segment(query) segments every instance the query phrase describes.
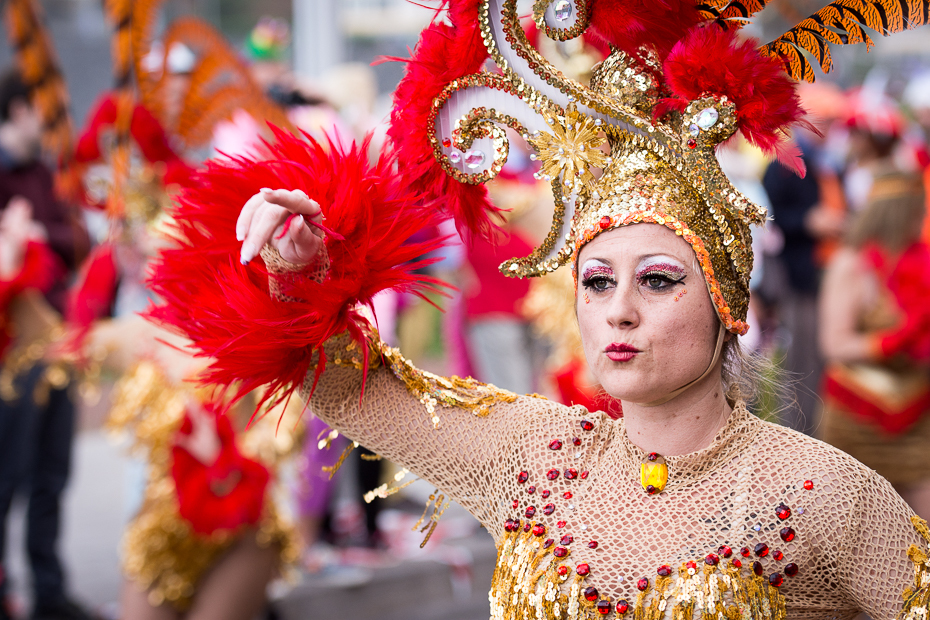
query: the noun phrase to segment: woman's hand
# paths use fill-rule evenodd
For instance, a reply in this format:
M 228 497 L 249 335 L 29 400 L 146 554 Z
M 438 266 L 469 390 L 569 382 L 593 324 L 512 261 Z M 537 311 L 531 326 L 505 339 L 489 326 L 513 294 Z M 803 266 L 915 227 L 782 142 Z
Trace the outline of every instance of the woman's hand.
M 302 190 L 273 190 L 265 188 L 248 200 L 241 212 L 236 225 L 237 240 L 242 241 L 240 260 L 244 265 L 256 257 L 265 245 L 270 243 L 286 261 L 299 265 L 309 264 L 323 247 L 323 235 L 322 230 L 306 222 L 322 223 L 322 212 L 318 203 L 312 200 Z

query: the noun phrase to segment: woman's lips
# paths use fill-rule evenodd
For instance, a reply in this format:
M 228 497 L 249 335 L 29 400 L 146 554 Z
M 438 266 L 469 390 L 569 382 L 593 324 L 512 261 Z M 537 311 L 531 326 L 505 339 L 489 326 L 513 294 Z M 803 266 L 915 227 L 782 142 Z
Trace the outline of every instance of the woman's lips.
M 616 362 L 624 362 L 629 361 L 642 351 L 630 345 L 623 343 L 612 343 L 606 347 L 605 352 L 609 359 Z

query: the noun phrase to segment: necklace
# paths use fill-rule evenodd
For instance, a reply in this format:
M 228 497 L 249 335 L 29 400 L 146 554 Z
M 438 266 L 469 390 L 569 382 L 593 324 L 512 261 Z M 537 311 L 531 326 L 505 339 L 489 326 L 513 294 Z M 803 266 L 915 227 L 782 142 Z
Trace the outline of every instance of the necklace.
M 661 493 L 667 485 L 669 473 L 667 464 L 665 458 L 655 452 L 646 455 L 641 464 L 641 484 L 645 492 L 650 495 L 655 495 Z

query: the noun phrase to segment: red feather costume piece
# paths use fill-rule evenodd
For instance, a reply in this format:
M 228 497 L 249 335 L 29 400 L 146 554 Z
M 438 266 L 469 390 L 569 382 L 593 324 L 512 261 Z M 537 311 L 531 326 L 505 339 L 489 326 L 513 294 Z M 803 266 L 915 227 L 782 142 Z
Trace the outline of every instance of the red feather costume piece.
M 713 23 L 695 28 L 676 44 L 664 62 L 665 81 L 673 96 L 661 102 L 657 110 L 659 116 L 670 110 L 683 111 L 691 101 L 706 95 L 725 96 L 735 104 L 738 127 L 748 141 L 770 155 L 775 155 L 786 165 L 803 176 L 804 166 L 796 146 L 787 144 L 786 128 L 800 123 L 812 130 L 813 126 L 802 120 L 805 114 L 795 88 L 795 82 L 784 72 L 782 63 L 779 59 L 762 55 L 753 40 L 739 40 L 736 30 L 722 30 L 718 25 Z
M 702 21 L 693 0 L 597 0 L 592 3 L 589 33 L 635 58 L 642 58 L 642 48 L 650 49 L 656 52 L 660 60 L 664 60 L 678 41 L 683 38 L 688 30 Z
M 241 454 L 235 442 L 236 436 L 228 417 L 215 411 L 210 412 L 215 415 L 216 431 L 220 444 L 220 449 L 215 462 L 208 464 L 202 463 L 184 448 L 178 445 L 173 445 L 171 473 L 177 492 L 179 515 L 189 522 L 194 532 L 203 535 L 209 535 L 222 530 L 234 530 L 242 526 L 256 524 L 262 516 L 265 492 L 270 479 L 270 473 L 264 465 Z M 179 433 L 183 435 L 190 435 L 193 429 L 191 419 L 186 415 Z
M 400 173 L 411 191 L 421 195 L 424 202 L 441 201 L 442 208 L 455 219 L 461 230 L 473 233 L 488 234 L 494 226 L 493 215 L 499 211 L 489 200 L 485 186 L 460 183 L 445 173 L 436 159 L 429 136 L 435 129 L 427 122 L 435 99 L 451 81 L 480 71 L 488 57 L 478 23 L 479 0 L 444 0 L 450 25 L 435 21 L 423 31 L 413 54 L 409 59 L 389 58 L 407 63 L 406 73 L 395 92 L 391 124 L 388 133 L 397 155 Z
M 176 246 L 163 251 L 151 274 L 150 286 L 165 302 L 149 311 L 149 317 L 192 340 L 202 355 L 213 358 L 206 380 L 224 387 L 239 381 L 236 393 L 242 395 L 266 384 L 273 392 L 289 393 L 301 386 L 308 371 L 316 364 L 318 374 L 326 363 L 320 347 L 329 338 L 347 330 L 357 342 L 364 342 L 366 322 L 357 306 L 370 306 L 373 297 L 382 290 L 393 289 L 424 296 L 427 291 L 438 289 L 441 282 L 414 272 L 432 262 L 422 257 L 442 245 L 440 240 L 410 243 L 413 234 L 435 223 L 436 210 L 420 207 L 417 198 L 399 184 L 392 158 L 384 156 L 374 166 L 368 162 L 367 143 L 343 153 L 332 141 L 327 148 L 306 135 L 306 141 L 277 130 L 275 144 L 266 144 L 272 161 L 256 161 L 246 158 L 211 161 L 184 189 L 176 213 Z M 326 249 L 332 265 L 322 282 L 300 273 L 277 278 L 281 293 L 293 299 L 285 302 L 270 296 L 269 273 L 260 259 L 241 266 L 235 228 L 240 206 L 263 187 L 299 188 L 320 204 L 327 226 L 343 239 L 327 234 Z

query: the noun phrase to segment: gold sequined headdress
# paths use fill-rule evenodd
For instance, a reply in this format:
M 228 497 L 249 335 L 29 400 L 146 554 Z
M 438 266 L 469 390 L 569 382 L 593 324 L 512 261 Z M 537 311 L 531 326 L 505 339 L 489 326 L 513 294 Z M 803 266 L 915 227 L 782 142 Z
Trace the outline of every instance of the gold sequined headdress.
M 798 150 L 786 139 L 789 126 L 804 122 L 794 80 L 814 81 L 814 73 L 804 54 L 811 53 L 825 72 L 833 67 L 828 44 L 870 42 L 863 26 L 887 34 L 926 23 L 929 3 L 924 0 L 837 0 L 762 48 L 738 37 L 738 29 L 767 3 L 763 0 L 535 0 L 534 20 L 547 37 L 563 41 L 591 33 L 611 44 L 612 54 L 595 69 L 590 87 L 565 77 L 531 46 L 519 21 L 516 0 L 448 0 L 448 24 L 437 21 L 425 30 L 395 98 L 391 134 L 404 174 L 412 187 L 441 202 L 467 227 L 479 231 L 489 223 L 473 212 L 475 203 L 493 211 L 479 185 L 497 175 L 506 160 L 509 148 L 504 126 L 515 130 L 534 147 L 543 167 L 538 176 L 552 183 L 555 206 L 552 227 L 545 241 L 528 256 L 507 261 L 500 269 L 517 278 L 542 275 L 570 262 L 584 244 L 602 231 L 642 221 L 666 226 L 686 240 L 695 250 L 720 319 L 728 331 L 745 334 L 752 260 L 750 226 L 763 223 L 767 212 L 744 197 L 722 173 L 714 149 L 738 130 L 754 144 L 804 173 Z M 482 70 L 488 56 L 501 72 Z

